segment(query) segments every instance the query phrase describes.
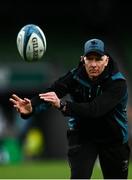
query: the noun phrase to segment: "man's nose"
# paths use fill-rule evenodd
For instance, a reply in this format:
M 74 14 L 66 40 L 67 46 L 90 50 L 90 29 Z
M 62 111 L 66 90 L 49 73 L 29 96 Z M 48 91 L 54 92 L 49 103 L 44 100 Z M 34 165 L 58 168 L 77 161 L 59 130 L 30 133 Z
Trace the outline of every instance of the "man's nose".
M 95 60 L 92 60 L 91 62 L 91 66 L 95 67 L 97 65 Z

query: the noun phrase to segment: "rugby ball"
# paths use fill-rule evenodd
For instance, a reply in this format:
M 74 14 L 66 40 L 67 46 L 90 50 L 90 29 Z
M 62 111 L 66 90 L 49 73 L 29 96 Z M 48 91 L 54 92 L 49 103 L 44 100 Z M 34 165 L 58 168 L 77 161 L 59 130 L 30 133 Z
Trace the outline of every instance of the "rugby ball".
M 28 24 L 21 28 L 19 32 L 18 31 L 17 40 L 17 48 L 19 53 L 23 60 L 30 62 L 38 61 L 38 60 L 42 59 L 43 56 L 46 51 L 47 45 L 46 41 L 46 37 L 44 33 L 40 27 L 36 25 L 32 24 Z

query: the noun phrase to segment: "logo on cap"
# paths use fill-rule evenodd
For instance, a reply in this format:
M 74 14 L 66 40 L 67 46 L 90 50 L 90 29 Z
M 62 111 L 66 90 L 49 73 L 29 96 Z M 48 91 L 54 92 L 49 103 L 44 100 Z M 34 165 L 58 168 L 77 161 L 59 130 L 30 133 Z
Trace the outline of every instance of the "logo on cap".
M 97 48 L 98 46 L 98 42 L 94 40 L 92 40 L 91 43 L 91 45 L 89 45 L 89 48 Z
M 93 45 L 97 45 L 98 43 L 97 42 L 93 40 L 94 41 L 91 41 L 92 46 Z

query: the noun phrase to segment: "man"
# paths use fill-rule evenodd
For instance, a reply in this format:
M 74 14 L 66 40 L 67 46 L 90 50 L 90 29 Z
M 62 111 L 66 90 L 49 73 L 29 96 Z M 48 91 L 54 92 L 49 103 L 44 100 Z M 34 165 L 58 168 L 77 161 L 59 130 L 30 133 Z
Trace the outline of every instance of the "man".
M 129 154 L 130 152 L 128 144 L 128 126 L 126 109 L 128 96 L 127 91 L 127 86 L 125 78 L 118 69 L 116 64 L 107 52 L 105 52 L 104 41 L 97 39 L 91 39 L 86 42 L 84 46 L 84 55 L 81 57 L 81 61 L 77 67 L 69 72 L 64 76 L 58 79 L 52 86 L 42 93 L 30 100 L 26 98 L 22 99 L 14 94 L 10 99 L 14 106 L 24 119 L 41 110 L 45 109 L 51 106 L 51 105 L 62 112 L 66 116 L 70 116 L 68 123 L 69 127 L 67 134 L 69 144 L 68 157 L 69 163 L 71 170 L 71 179 L 83 179 L 91 177 L 95 161 L 98 156 L 100 163 L 103 175 L 104 178 L 111 179 L 126 179 L 128 175 Z M 65 101 L 61 99 L 69 93 L 71 97 L 71 101 Z

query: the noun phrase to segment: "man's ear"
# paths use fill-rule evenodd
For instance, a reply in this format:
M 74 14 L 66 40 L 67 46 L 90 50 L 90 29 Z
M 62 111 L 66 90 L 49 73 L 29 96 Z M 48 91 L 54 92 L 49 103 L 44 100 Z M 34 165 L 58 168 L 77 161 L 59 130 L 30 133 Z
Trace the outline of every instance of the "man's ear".
M 109 62 L 109 56 L 104 57 L 106 58 L 106 61 L 105 66 L 107 66 Z

